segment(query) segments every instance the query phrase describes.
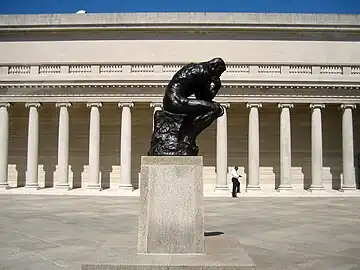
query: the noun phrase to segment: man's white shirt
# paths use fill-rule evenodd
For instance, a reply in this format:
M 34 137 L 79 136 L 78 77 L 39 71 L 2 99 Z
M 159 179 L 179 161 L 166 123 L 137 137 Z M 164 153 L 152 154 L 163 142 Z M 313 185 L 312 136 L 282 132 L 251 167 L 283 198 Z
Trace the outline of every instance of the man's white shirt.
M 239 174 L 238 173 L 235 169 L 234 167 L 231 172 L 232 179 L 233 178 L 239 179 L 237 178 L 239 178 Z

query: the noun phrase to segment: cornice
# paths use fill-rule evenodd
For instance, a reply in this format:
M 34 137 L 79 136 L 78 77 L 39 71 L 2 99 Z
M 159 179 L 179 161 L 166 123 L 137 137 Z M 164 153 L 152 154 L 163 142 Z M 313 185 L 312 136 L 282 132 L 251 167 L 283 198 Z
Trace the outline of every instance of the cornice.
M 302 14 L 280 13 L 199 13 L 189 13 L 185 12 L 181 13 L 171 13 L 139 13 L 79 14 L 46 14 L 24 15 L 4 15 L 0 16 L 0 31 L 22 31 L 26 30 L 41 31 L 70 30 L 97 30 L 101 29 L 106 30 L 138 30 L 161 29 L 216 30 L 220 30 L 231 29 L 235 30 L 244 29 L 269 29 L 274 30 L 278 29 L 299 30 L 344 31 L 359 31 L 360 23 L 360 15 L 330 14 Z

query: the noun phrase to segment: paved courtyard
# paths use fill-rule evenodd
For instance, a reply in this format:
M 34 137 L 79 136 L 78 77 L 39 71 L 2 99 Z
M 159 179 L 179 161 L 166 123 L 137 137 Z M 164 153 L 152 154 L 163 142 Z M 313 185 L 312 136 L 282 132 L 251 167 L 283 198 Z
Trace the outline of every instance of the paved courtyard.
M 360 269 L 360 198 L 205 198 L 205 232 L 222 232 L 226 235 L 236 237 L 243 245 L 259 269 Z M 88 263 L 114 261 L 119 255 L 136 251 L 137 235 L 137 218 L 139 206 L 137 197 L 68 196 L 0 195 L 0 269 L 80 269 L 81 263 Z

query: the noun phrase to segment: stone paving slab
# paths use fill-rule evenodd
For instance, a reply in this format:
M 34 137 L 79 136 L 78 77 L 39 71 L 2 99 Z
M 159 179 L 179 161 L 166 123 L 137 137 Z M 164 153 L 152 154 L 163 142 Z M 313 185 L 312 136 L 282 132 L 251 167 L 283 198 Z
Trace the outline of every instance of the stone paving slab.
M 238 240 L 255 263 L 258 269 L 360 269 L 360 198 L 244 198 L 205 198 L 205 230 L 209 237 L 227 236 Z M 139 199 L 135 197 L 103 196 L 63 196 L 13 195 L 0 195 L 0 269 L 36 269 L 81 269 L 81 265 L 90 261 L 101 263 L 117 259 L 120 255 L 136 253 Z

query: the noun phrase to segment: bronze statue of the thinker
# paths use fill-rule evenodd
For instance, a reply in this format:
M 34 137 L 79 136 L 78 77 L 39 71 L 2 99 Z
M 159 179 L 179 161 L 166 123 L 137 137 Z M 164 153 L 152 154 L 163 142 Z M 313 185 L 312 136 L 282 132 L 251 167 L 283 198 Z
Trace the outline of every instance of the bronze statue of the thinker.
M 167 86 L 163 100 L 163 110 L 157 111 L 154 115 L 154 130 L 151 139 L 151 144 L 148 153 L 149 156 L 196 156 L 199 150 L 195 141 L 198 135 L 219 117 L 223 115 L 224 111 L 220 104 L 213 101 L 222 85 L 221 84 L 220 77 L 226 69 L 225 62 L 220 58 L 215 58 L 209 61 L 198 63 L 191 63 L 186 65 L 177 71 Z M 195 98 L 190 97 L 195 94 Z

